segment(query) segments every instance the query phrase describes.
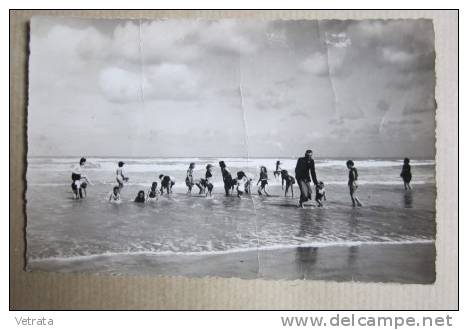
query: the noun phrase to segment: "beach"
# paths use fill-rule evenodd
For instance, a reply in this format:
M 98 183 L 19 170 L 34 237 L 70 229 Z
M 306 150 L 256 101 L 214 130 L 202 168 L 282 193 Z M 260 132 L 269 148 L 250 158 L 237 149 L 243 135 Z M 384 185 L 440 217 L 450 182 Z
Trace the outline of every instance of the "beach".
M 316 160 L 317 177 L 325 182 L 328 199 L 322 209 L 311 203 L 304 209 L 297 209 L 299 192 L 296 184 L 294 198 L 284 197 L 280 181 L 272 175 L 275 159 L 224 159 L 232 173 L 242 169 L 257 179 L 260 164 L 269 167 L 269 181 L 267 188 L 272 197 L 258 196 L 253 186 L 252 195 L 241 198 L 224 196 L 219 168 L 215 169 L 214 178 L 215 186 L 212 198 L 198 195 L 195 187 L 192 196 L 186 194 L 184 178 L 190 159 L 124 159 L 127 164 L 124 170 L 131 180 L 122 190 L 122 203 L 118 205 L 107 203 L 107 196 L 115 183 L 114 172 L 117 159 L 89 158 L 90 167 L 87 174 L 94 183 L 88 189 L 88 197 L 83 200 L 73 200 L 70 187 L 70 168 L 77 159 L 67 158 L 28 159 L 27 222 L 27 269 L 32 271 L 85 272 L 112 274 L 204 276 L 275 279 L 308 279 L 346 281 L 418 283 L 432 283 L 435 279 L 435 201 L 434 162 L 429 160 L 415 161 L 413 165 L 413 190 L 405 191 L 399 178 L 400 160 L 359 160 L 355 162 L 360 174 L 358 194 L 365 207 L 352 209 L 346 184 L 347 172 L 343 160 Z M 161 196 L 157 202 L 138 205 L 132 201 L 140 189 L 146 191 L 159 174 L 172 175 L 176 180 L 173 195 Z M 195 177 L 202 177 L 206 163 L 217 165 L 218 159 L 196 159 Z M 293 174 L 295 159 L 282 159 L 283 167 Z
M 161 276 L 216 277 L 252 279 L 260 278 L 270 280 L 322 280 L 368 282 L 432 284 L 435 280 L 435 243 L 414 243 L 412 244 L 379 244 L 320 247 L 308 247 L 288 248 L 258 251 L 239 252 L 220 254 L 187 256 L 179 255 L 175 256 L 143 254 L 110 256 L 103 255 L 90 258 L 77 258 L 68 260 L 54 259 L 31 262 L 31 269 L 42 271 L 76 272 L 95 273 L 113 275 L 157 275 Z

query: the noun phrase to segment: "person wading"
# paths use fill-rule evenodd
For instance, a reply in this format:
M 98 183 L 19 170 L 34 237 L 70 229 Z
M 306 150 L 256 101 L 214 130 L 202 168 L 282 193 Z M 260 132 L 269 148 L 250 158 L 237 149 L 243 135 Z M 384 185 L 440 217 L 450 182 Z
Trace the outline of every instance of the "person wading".
M 312 189 L 309 182 L 313 181 L 314 185 L 318 185 L 318 181 L 316 176 L 314 159 L 313 161 L 312 156 L 312 150 L 307 150 L 304 157 L 299 158 L 295 170 L 295 177 L 298 184 L 300 190 L 300 194 L 299 207 L 304 208 L 304 202 L 312 199 Z

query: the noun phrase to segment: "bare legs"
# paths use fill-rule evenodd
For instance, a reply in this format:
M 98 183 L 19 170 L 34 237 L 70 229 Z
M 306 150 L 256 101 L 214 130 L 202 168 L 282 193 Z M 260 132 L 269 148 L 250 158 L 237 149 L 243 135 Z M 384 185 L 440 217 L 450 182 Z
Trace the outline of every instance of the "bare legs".
M 350 195 L 352 202 L 352 206 L 355 207 L 356 205 L 360 207 L 362 206 L 362 203 L 361 203 L 356 195 L 357 185 L 353 183 L 349 185 Z

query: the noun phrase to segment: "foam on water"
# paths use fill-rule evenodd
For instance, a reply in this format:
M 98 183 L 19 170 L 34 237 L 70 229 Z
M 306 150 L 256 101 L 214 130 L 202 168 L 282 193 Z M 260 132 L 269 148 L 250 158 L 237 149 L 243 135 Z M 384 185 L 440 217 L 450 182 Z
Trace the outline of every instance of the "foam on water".
M 275 245 L 241 248 L 237 248 L 226 250 L 220 250 L 216 251 L 212 250 L 191 252 L 167 251 L 142 251 L 110 252 L 95 254 L 68 256 L 60 256 L 41 258 L 31 258 L 30 261 L 39 261 L 54 260 L 58 261 L 63 260 L 83 260 L 104 257 L 110 257 L 118 255 L 134 256 L 143 255 L 168 256 L 174 255 L 177 256 L 198 256 L 217 255 L 239 253 L 257 251 L 268 251 L 284 249 L 304 248 L 309 247 L 315 247 L 319 248 L 324 247 L 343 247 L 374 245 L 425 244 L 433 244 L 435 240 L 425 239 L 427 240 L 391 241 L 348 241 L 326 242 L 314 242 L 291 245 L 279 244 Z

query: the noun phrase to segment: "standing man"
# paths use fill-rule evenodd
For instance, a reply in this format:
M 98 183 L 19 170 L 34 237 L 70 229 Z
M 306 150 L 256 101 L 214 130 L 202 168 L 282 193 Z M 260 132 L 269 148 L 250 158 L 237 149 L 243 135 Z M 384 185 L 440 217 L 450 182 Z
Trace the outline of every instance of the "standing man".
M 312 158 L 313 150 L 307 150 L 304 157 L 299 158 L 295 170 L 295 176 L 300 190 L 300 194 L 299 207 L 304 208 L 303 203 L 307 201 L 312 199 L 312 190 L 310 185 L 311 179 L 316 186 L 318 183 L 315 170 L 315 164 Z

